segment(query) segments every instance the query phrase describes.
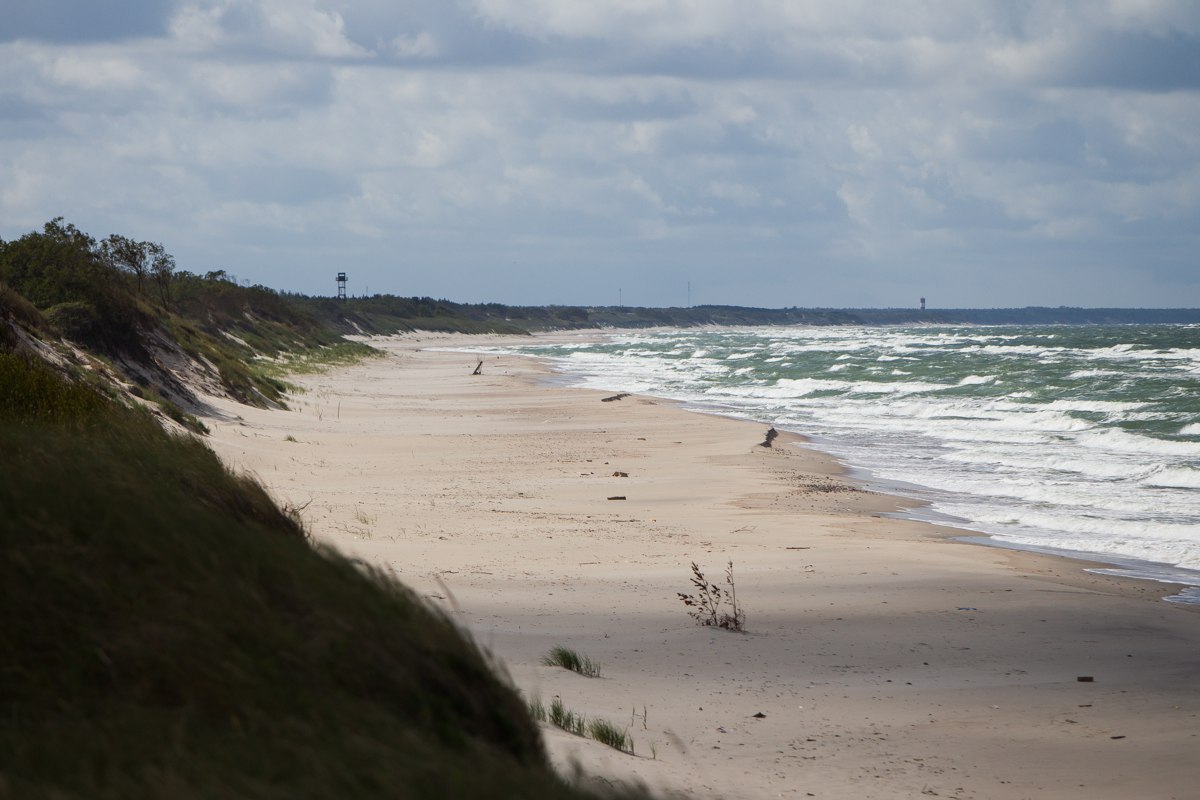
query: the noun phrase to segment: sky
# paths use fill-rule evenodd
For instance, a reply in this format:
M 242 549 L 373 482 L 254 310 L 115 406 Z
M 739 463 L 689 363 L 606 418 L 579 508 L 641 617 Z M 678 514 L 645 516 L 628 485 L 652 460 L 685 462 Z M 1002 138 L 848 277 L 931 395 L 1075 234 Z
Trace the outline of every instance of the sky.
M 909 307 L 927 296 L 929 307 L 1095 306 L 1200 307 L 1200 4 L 1192 0 L 608 0 L 0 0 L 0 238 L 12 240 L 60 216 L 98 238 L 114 233 L 162 243 L 189 272 L 224 269 L 242 281 L 310 294 L 335 294 L 335 273 L 347 272 L 349 293 L 429 296 L 465 302 L 670 306 L 711 303 L 774 307 Z

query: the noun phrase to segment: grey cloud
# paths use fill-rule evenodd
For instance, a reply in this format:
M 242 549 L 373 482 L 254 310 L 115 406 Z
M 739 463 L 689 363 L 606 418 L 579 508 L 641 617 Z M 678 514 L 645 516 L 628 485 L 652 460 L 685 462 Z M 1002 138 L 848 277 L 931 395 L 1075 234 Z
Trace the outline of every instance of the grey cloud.
M 572 120 L 620 122 L 624 121 L 680 119 L 699 112 L 698 101 L 683 91 L 656 92 L 646 93 L 624 93 L 607 97 L 584 93 L 563 97 L 553 102 L 549 112 Z
M 532 40 L 511 30 L 490 26 L 456 2 L 365 0 L 340 8 L 348 38 L 373 54 L 384 63 L 402 64 L 411 69 L 458 69 L 487 66 L 515 66 L 569 56 L 579 58 L 587 48 L 576 44 L 572 47 Z M 434 52 L 408 54 L 398 53 L 394 43 L 399 39 L 415 42 L 425 36 Z
M 294 164 L 282 165 L 249 165 L 213 173 L 208 176 L 208 182 L 217 198 L 235 198 L 244 202 L 289 205 L 303 205 L 314 202 L 336 200 L 357 195 L 360 190 L 357 181 L 354 177 Z
M 626 70 L 633 73 L 662 74 L 703 79 L 733 80 L 770 77 L 776 79 L 834 81 L 846 78 L 853 73 L 853 66 L 843 55 L 834 53 L 818 42 L 807 42 L 789 47 L 773 42 L 763 42 L 756 46 L 735 48 L 715 43 L 639 53 L 618 67 L 618 71 Z
M 1088 135 L 1081 123 L 1076 120 L 1059 118 L 1048 121 L 1006 126 L 984 132 L 975 132 L 968 135 L 967 152 L 975 157 L 999 161 L 1012 160 L 1042 162 L 1063 167 L 1080 166 L 1087 158 Z
M 1138 31 L 1104 31 L 1079 41 L 1076 47 L 1051 69 L 1058 73 L 1049 77 L 1065 85 L 1092 87 L 1107 87 L 1147 91 L 1200 90 L 1200 38 L 1173 31 L 1164 35 L 1155 35 Z
M 9 138 L 24 138 L 38 136 L 50 132 L 55 116 L 43 104 L 35 102 L 14 92 L 0 90 L 0 141 Z
M 140 37 L 156 37 L 166 35 L 175 4 L 161 0 L 90 0 L 84 3 L 77 0 L 8 0 L 3 11 L 3 21 L 0 25 L 0 42 L 27 39 L 60 43 L 81 43 L 125 40 Z

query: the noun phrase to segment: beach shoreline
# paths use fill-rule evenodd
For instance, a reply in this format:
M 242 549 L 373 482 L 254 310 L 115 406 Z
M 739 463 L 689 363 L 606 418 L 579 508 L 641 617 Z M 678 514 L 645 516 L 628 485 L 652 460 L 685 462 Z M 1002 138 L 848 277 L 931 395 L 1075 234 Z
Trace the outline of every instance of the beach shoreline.
M 290 411 L 264 411 L 220 402 L 210 442 L 229 464 L 254 472 L 281 501 L 300 507 L 315 538 L 392 574 L 445 609 L 500 659 L 522 692 L 630 728 L 636 757 L 548 728 L 547 743 L 559 766 L 699 797 L 913 797 L 1185 797 L 1200 779 L 1200 769 L 1188 763 L 1200 710 L 1194 654 L 1200 620 L 1194 609 L 1160 602 L 1161 585 L 1084 572 L 1087 562 L 955 541 L 965 532 L 889 516 L 900 500 L 863 490 L 832 457 L 780 437 L 771 449 L 760 447 L 766 425 L 682 410 L 673 403 L 635 395 L 604 403 L 602 392 L 554 385 L 534 359 L 488 355 L 478 377 L 470 354 L 431 348 L 484 346 L 490 338 L 421 335 L 374 340 L 388 355 L 322 375 L 302 376 Z M 687 592 L 692 561 L 714 580 L 732 560 L 748 633 L 704 629 L 689 619 L 676 593 Z M 593 680 L 539 663 L 554 645 L 566 645 L 601 662 L 602 676 Z
M 927 523 L 942 534 L 968 544 L 993 547 L 1072 561 L 1089 571 L 1159 587 L 1165 601 L 1200 607 L 1200 572 L 1169 564 L 1130 556 L 1015 541 L 959 518 L 937 511 L 928 487 L 880 477 L 868 466 L 848 463 L 837 453 L 834 442 L 802 432 L 799 425 L 782 424 L 772 419 L 755 419 L 743 410 L 711 403 L 665 398 L 646 393 L 659 402 L 674 402 L 686 410 L 764 425 L 773 425 L 800 438 L 805 446 L 830 457 L 839 465 L 840 473 L 873 492 L 895 498 L 898 507 L 893 511 L 897 518 Z M 661 327 L 652 329 L 560 332 L 533 334 L 543 344 L 593 344 L 606 341 L 613 336 L 652 333 L 684 333 L 680 328 Z M 559 367 L 558 359 L 517 350 L 511 352 L 550 366 L 542 378 L 548 385 L 566 388 L 591 388 L 579 376 Z M 489 352 L 491 348 L 478 350 L 468 347 L 445 347 L 446 352 L 474 353 Z M 742 329 L 732 326 L 706 326 L 706 330 L 738 331 Z M 512 342 L 518 346 L 529 344 L 523 339 Z

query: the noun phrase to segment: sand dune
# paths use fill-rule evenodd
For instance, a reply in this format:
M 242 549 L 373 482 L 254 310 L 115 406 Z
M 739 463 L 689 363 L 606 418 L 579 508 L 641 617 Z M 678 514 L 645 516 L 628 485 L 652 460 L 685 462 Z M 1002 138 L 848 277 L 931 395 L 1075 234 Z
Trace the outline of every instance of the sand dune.
M 291 411 L 261 411 L 223 402 L 210 441 L 228 462 L 256 472 L 280 499 L 299 506 L 316 537 L 396 575 L 450 612 L 499 658 L 523 692 L 630 728 L 636 757 L 548 728 L 545 735 L 557 763 L 612 780 L 636 780 L 696 797 L 1194 798 L 1200 784 L 1200 613 L 1161 602 L 1162 587 L 1084 573 L 1084 563 L 953 542 L 954 532 L 880 515 L 898 507 L 897 499 L 867 492 L 843 476 L 837 463 L 785 433 L 764 449 L 766 427 L 682 410 L 667 402 L 634 396 L 601 403 L 606 394 L 551 385 L 541 365 L 528 359 L 488 356 L 478 377 L 472 354 L 437 352 L 428 348 L 479 345 L 478 338 L 425 336 L 377 340 L 387 357 L 304 379 Z M 693 560 L 714 580 L 731 560 L 748 629 L 742 634 L 698 626 L 676 594 L 688 591 Z M 602 677 L 588 678 L 539 663 L 554 645 L 566 645 L 602 663 Z

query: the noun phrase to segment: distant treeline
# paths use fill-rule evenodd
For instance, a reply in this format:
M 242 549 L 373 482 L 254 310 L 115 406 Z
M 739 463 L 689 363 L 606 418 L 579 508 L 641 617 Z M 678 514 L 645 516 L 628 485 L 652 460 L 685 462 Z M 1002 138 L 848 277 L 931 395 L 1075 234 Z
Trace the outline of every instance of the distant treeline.
M 686 308 L 543 306 L 512 306 L 494 303 L 466 304 L 428 298 L 406 298 L 384 295 L 340 300 L 289 295 L 295 302 L 344 332 L 391 332 L 420 329 L 519 333 L 561 329 L 797 325 L 913 325 L 918 324 L 1033 325 L 1056 324 L 1200 324 L 1200 309 L 1169 309 L 1034 307 L 1003 309 L 888 309 L 764 308 L 715 305 L 702 305 Z
M 1090 324 L 1103 325 L 1136 324 L 1200 324 L 1200 309 L 1106 308 L 1084 308 L 1060 306 L 1052 307 L 997 308 L 991 309 L 934 309 L 922 311 L 915 309 L 849 309 L 843 312 L 855 318 L 858 324 L 875 325 L 948 324 L 1006 325 Z

